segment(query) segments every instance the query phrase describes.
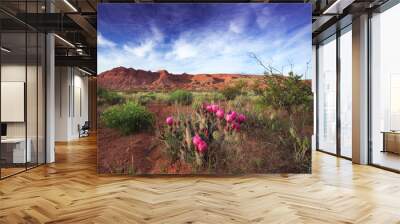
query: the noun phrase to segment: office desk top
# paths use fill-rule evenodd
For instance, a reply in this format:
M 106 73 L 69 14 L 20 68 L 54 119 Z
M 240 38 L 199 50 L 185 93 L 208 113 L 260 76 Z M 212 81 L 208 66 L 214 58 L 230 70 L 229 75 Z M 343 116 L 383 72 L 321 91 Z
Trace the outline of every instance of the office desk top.
M 400 131 L 396 130 L 397 131 L 381 131 L 381 133 L 386 134 L 400 134 Z
M 25 138 L 5 138 L 3 139 L 2 137 L 1 142 L 2 143 L 7 143 L 14 144 L 18 143 L 25 142 Z M 28 140 L 29 142 L 29 139 Z

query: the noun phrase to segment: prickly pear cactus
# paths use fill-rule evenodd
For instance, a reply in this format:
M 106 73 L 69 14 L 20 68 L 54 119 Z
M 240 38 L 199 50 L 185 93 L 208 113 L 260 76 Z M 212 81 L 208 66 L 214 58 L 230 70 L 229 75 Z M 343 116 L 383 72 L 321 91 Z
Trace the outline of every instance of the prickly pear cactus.
M 215 131 L 212 133 L 213 139 L 215 139 L 217 141 L 222 141 L 223 139 L 223 134 L 219 131 Z

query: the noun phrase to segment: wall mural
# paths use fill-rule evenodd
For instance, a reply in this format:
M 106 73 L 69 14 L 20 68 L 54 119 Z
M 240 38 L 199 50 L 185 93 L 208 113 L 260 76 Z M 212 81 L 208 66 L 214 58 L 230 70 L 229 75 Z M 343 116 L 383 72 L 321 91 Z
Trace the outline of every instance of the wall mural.
M 134 175 L 151 174 L 205 174 L 228 175 L 255 173 L 311 173 L 311 137 L 313 130 L 313 109 L 311 83 L 311 6 L 307 4 L 253 4 L 99 4 L 98 11 L 98 172 L 105 173 Z

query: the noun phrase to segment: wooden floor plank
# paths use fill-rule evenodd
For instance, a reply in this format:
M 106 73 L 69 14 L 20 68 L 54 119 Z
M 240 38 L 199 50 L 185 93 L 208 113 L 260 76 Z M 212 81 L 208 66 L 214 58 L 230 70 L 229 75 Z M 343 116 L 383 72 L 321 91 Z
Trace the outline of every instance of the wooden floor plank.
M 56 144 L 56 163 L 40 167 L 0 181 L 0 223 L 180 223 L 400 223 L 400 175 L 368 166 L 355 165 L 348 161 L 318 152 L 313 152 L 313 175 L 252 175 L 236 177 L 156 177 L 135 177 L 96 175 L 96 140 L 94 136 L 73 142 Z

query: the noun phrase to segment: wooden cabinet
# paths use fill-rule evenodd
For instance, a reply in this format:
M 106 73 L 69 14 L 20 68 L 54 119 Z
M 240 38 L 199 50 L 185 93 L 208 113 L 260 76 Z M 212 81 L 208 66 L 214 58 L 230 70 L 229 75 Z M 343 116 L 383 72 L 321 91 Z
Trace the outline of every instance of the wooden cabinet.
M 400 132 L 382 132 L 383 134 L 383 152 L 390 152 L 400 154 Z

